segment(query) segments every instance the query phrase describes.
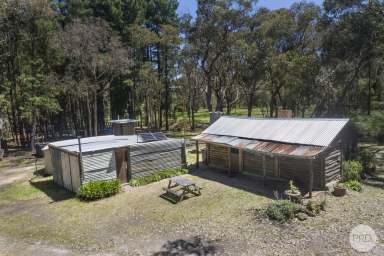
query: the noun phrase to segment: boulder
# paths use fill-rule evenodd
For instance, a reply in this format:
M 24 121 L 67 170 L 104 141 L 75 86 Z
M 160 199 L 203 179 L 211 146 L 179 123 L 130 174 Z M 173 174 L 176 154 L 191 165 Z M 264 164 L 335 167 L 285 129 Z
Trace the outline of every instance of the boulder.
M 295 216 L 298 220 L 303 221 L 307 219 L 308 217 L 308 215 L 302 212 L 300 212 L 295 215 Z

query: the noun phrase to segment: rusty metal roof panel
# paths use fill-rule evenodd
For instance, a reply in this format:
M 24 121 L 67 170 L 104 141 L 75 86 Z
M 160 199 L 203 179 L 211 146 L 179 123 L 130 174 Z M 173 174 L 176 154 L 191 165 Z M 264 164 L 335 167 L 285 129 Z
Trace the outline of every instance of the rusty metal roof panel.
M 290 156 L 305 157 L 311 157 L 315 156 L 325 149 L 321 146 L 303 145 L 282 143 L 256 140 L 247 139 L 228 136 L 222 136 L 207 134 L 201 134 L 193 138 L 202 142 L 221 144 L 232 147 L 246 150 L 251 151 L 265 153 L 270 154 Z
M 260 119 L 224 116 L 223 116 L 205 130 L 202 134 L 207 134 L 227 136 L 258 140 L 272 141 L 295 144 L 322 146 L 328 146 L 336 137 L 349 121 L 349 119 L 324 119 L 318 118 L 296 119 Z

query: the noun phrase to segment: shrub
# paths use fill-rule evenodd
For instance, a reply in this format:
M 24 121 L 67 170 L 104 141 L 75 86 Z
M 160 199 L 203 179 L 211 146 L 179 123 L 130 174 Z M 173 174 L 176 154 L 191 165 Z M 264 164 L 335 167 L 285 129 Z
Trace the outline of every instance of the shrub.
M 376 161 L 374 153 L 366 149 L 362 149 L 359 153 L 358 158 L 362 165 L 364 173 L 365 172 L 374 172 L 376 168 Z
M 320 203 L 319 205 L 321 210 L 323 211 L 327 210 L 326 209 L 327 202 L 326 199 L 323 199 Z
M 151 175 L 146 176 L 133 179 L 130 180 L 129 183 L 132 186 L 140 186 L 148 184 L 154 182 L 159 181 L 163 179 L 168 178 L 175 176 L 186 174 L 188 173 L 188 169 L 180 168 L 174 168 L 170 169 L 165 169 L 157 172 Z
M 319 214 L 322 209 L 320 204 L 317 204 L 310 200 L 309 200 L 307 204 L 306 205 L 306 209 L 311 212 L 317 214 Z
M 273 202 L 267 206 L 266 211 L 267 216 L 271 219 L 283 222 L 293 218 L 295 213 L 299 210 L 299 206 L 296 204 L 288 200 L 279 200 Z
M 343 179 L 344 181 L 355 180 L 360 181 L 363 168 L 361 163 L 360 162 L 355 160 L 350 160 L 352 161 L 348 161 L 344 162 L 343 171 Z
M 295 194 L 299 194 L 300 192 L 299 188 L 296 186 L 294 184 L 292 180 L 290 180 L 289 183 L 289 189 L 291 193 Z
M 77 194 L 79 198 L 89 201 L 93 200 L 97 200 L 103 198 L 109 197 L 113 195 L 118 193 L 121 189 L 121 185 L 120 181 L 116 180 L 107 180 L 105 181 L 96 181 L 90 182 L 81 186 Z
M 362 187 L 360 182 L 356 180 L 352 180 L 345 182 L 345 186 L 352 190 L 359 192 L 363 191 L 362 190 Z

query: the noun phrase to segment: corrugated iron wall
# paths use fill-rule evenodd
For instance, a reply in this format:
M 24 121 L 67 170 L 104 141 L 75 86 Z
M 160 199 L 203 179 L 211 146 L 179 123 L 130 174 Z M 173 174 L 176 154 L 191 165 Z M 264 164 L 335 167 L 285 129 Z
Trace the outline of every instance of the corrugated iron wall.
M 151 175 L 157 171 L 169 168 L 181 167 L 183 164 L 183 145 L 182 140 L 163 140 L 165 141 L 160 141 L 138 144 L 132 145 L 130 148 L 130 162 L 128 163 L 130 166 L 129 170 L 131 171 L 131 178 L 134 178 Z
M 115 153 L 113 148 L 108 150 L 99 152 L 90 152 L 82 155 L 83 171 L 83 175 L 82 180 L 83 184 L 87 183 L 91 181 L 104 180 L 117 179 L 116 172 L 116 168 Z

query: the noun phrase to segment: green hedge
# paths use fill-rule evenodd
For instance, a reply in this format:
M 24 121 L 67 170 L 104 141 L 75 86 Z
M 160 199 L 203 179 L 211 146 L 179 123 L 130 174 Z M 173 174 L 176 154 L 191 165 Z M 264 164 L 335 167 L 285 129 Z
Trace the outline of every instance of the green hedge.
M 362 190 L 362 186 L 360 182 L 356 180 L 349 180 L 344 183 L 346 187 L 347 187 L 352 190 L 359 192 L 363 191 Z
M 107 180 L 105 181 L 98 181 L 90 182 L 81 186 L 77 194 L 78 197 L 83 200 L 89 201 L 93 200 L 97 200 L 103 198 L 109 197 L 113 195 L 118 193 L 121 189 L 121 184 L 119 180 Z
M 180 168 L 174 168 L 170 169 L 165 169 L 157 172 L 151 175 L 137 178 L 129 180 L 129 184 L 132 186 L 140 186 L 159 181 L 163 179 L 168 178 L 175 176 L 186 174 L 188 173 L 188 169 Z
M 363 166 L 362 165 L 359 161 L 353 160 L 349 161 L 345 161 L 344 163 L 343 170 L 343 181 L 347 181 L 354 180 L 360 181 L 361 179 L 361 174 L 363 170 Z

